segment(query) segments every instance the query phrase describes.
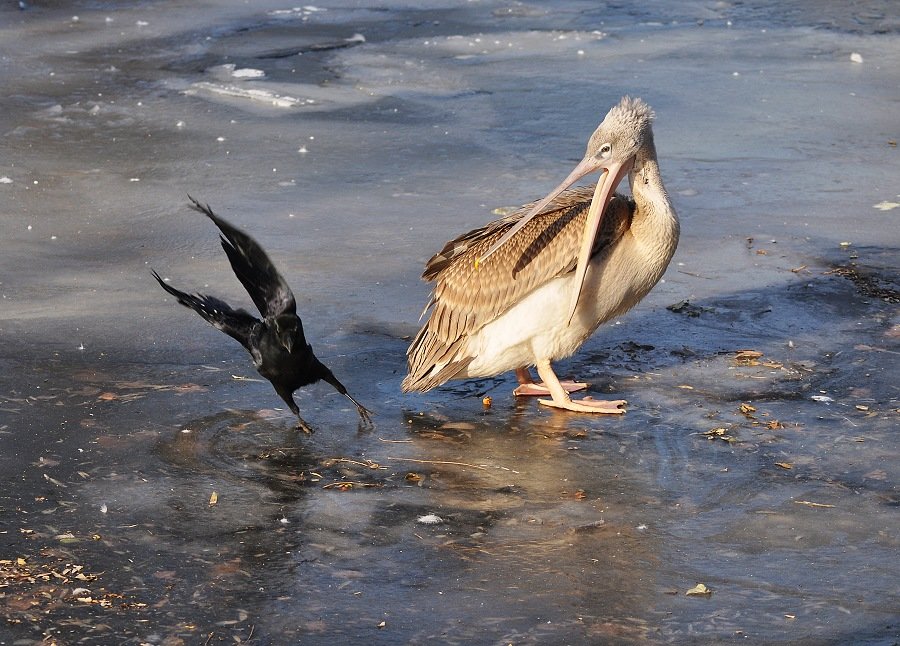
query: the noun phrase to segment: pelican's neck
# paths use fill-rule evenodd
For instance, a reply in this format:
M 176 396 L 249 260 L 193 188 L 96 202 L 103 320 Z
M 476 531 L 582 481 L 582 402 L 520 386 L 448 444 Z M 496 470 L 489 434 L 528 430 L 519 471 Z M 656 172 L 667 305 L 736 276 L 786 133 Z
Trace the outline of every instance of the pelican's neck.
M 638 152 L 633 170 L 630 176 L 635 207 L 630 229 L 633 239 L 641 253 L 649 287 L 655 284 L 663 274 L 676 249 L 680 232 L 678 218 L 661 179 L 655 148 L 651 135 Z
M 638 152 L 631 176 L 632 192 L 636 206 L 632 228 L 635 234 L 643 237 L 658 238 L 659 242 L 673 251 L 678 239 L 679 229 L 677 216 L 662 181 L 652 135 L 648 133 L 648 139 Z

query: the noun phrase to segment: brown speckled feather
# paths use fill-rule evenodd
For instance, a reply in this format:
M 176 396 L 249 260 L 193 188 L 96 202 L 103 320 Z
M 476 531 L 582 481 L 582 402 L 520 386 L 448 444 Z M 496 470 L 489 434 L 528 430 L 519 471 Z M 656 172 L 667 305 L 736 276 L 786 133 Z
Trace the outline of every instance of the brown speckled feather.
M 574 270 L 579 246 L 584 234 L 584 226 L 594 190 L 594 185 L 566 190 L 534 218 L 512 239 L 476 269 L 474 263 L 498 239 L 527 213 L 531 205 L 526 205 L 511 214 L 465 234 L 450 242 L 427 263 L 423 278 L 435 283 L 431 300 L 426 308 L 433 307 L 430 316 L 408 350 L 409 373 L 402 383 L 403 391 L 427 391 L 451 379 L 475 358 L 467 353 L 467 337 L 495 319 L 549 280 Z M 596 239 L 593 254 L 602 253 L 620 239 L 629 229 L 634 206 L 630 199 L 616 195 L 611 202 Z

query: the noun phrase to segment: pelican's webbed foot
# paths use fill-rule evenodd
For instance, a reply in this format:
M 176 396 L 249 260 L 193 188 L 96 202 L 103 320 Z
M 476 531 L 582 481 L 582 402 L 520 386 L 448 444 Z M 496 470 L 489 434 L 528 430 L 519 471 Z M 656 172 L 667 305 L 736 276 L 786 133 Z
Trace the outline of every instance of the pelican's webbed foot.
M 539 403 L 546 406 L 577 412 L 587 413 L 614 414 L 623 414 L 627 411 L 621 407 L 628 403 L 624 400 L 595 400 L 589 397 L 579 400 L 572 400 L 567 397 L 562 400 L 556 400 L 538 399 Z
M 546 406 L 583 413 L 622 414 L 626 411 L 621 407 L 627 404 L 625 400 L 606 401 L 602 400 L 594 400 L 589 397 L 579 400 L 573 400 L 569 397 L 569 393 L 559 381 L 552 369 L 549 360 L 542 360 L 537 362 L 536 368 L 552 398 L 552 400 L 540 399 L 539 403 Z M 517 369 L 517 378 L 522 374 Z

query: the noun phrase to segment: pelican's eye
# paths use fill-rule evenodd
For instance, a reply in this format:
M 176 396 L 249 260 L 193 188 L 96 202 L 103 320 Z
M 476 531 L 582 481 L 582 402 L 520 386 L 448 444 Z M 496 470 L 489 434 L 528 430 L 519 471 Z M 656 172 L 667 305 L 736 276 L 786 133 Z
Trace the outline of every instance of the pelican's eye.
M 611 152 L 611 144 L 607 143 L 600 147 L 600 148 L 594 157 L 601 158 L 608 158 Z

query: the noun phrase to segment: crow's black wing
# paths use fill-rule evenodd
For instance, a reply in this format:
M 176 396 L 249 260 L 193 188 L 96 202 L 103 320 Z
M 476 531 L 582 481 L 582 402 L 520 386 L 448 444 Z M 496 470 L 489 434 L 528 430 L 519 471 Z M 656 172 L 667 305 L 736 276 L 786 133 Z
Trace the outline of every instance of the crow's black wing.
M 208 205 L 204 205 L 188 195 L 194 208 L 207 216 L 215 223 L 222 233 L 221 242 L 236 275 L 245 288 L 263 317 L 273 317 L 283 313 L 296 314 L 296 303 L 290 288 L 260 245 L 247 234 L 239 230 L 215 214 Z
M 223 301 L 214 297 L 200 294 L 189 294 L 182 292 L 167 284 L 163 280 L 156 272 L 151 270 L 154 277 L 165 291 L 176 297 L 179 302 L 194 311 L 215 327 L 221 330 L 242 344 L 251 353 L 251 338 L 254 327 L 261 322 L 243 309 L 235 310 Z

